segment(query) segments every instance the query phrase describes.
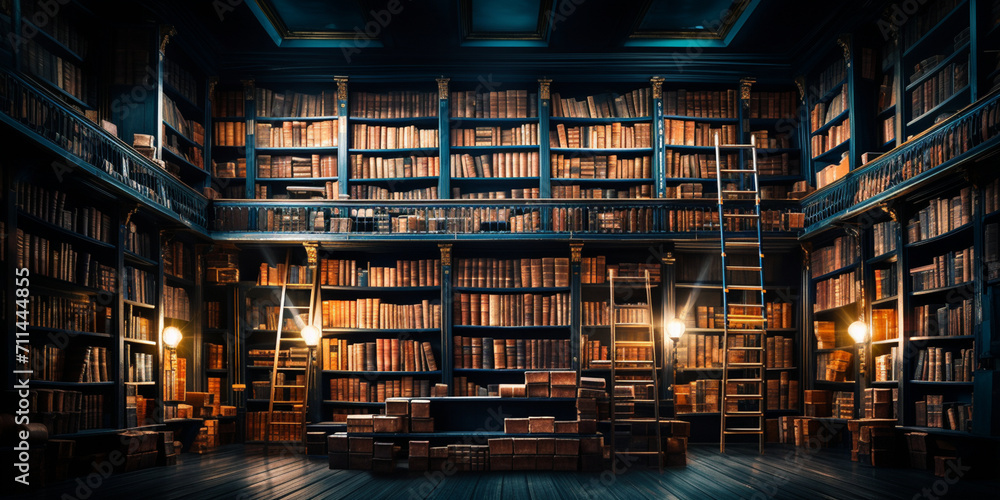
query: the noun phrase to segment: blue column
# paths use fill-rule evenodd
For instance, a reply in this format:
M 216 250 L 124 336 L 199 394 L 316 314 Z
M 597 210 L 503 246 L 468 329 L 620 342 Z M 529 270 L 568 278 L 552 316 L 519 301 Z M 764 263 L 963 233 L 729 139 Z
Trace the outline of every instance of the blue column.
M 453 380 L 453 355 L 452 351 L 453 337 L 452 326 L 453 320 L 452 313 L 453 309 L 452 278 L 452 244 L 448 243 L 438 244 L 441 254 L 441 329 L 440 333 L 441 345 L 441 366 L 442 372 L 441 379 L 442 383 L 448 384 L 449 395 L 454 395 Z
M 666 176 L 664 170 L 665 148 L 665 140 L 663 126 L 663 109 L 662 86 L 664 78 L 658 76 L 651 78 L 652 90 L 652 109 L 647 111 L 651 112 L 652 120 L 652 134 L 653 144 L 652 173 L 654 180 L 655 196 L 658 198 L 665 198 L 666 181 Z
M 571 330 L 570 334 L 571 344 L 571 367 L 578 372 L 579 377 L 582 361 L 580 358 L 581 352 L 581 312 L 582 298 L 581 259 L 583 243 L 570 243 L 571 254 L 570 265 L 570 302 L 571 306 L 570 317 L 570 322 Z
M 451 199 L 450 186 L 450 125 L 449 116 L 450 110 L 448 98 L 449 96 L 449 78 L 440 77 L 436 79 L 438 86 L 439 101 L 438 116 L 439 148 L 440 173 L 438 183 L 438 195 L 440 199 Z
M 349 169 L 349 149 L 350 145 L 349 141 L 348 120 L 349 113 L 348 104 L 348 77 L 344 76 L 336 76 L 335 80 L 337 84 L 338 100 L 338 147 L 337 151 L 338 155 L 338 183 L 340 196 L 346 197 L 349 193 L 348 185 Z
M 539 131 L 539 169 L 540 181 L 539 188 L 540 190 L 539 195 L 541 199 L 551 198 L 551 162 L 549 146 L 549 120 L 551 112 L 550 89 L 551 79 L 539 79 L 539 101 L 538 105 Z

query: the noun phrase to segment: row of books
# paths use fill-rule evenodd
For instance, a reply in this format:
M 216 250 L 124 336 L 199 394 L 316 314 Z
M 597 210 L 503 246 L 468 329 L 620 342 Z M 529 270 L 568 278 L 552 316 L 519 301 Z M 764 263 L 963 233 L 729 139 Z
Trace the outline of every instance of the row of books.
M 699 146 L 714 147 L 716 135 L 719 139 L 719 144 L 734 144 L 738 143 L 736 136 L 736 124 L 723 124 L 716 127 L 709 123 L 677 119 L 665 119 L 663 131 L 666 145 Z
M 350 198 L 355 199 L 382 200 L 428 200 L 439 199 L 437 186 L 425 188 L 418 188 L 405 191 L 394 191 L 388 188 L 377 186 L 354 185 L 350 187 Z
M 569 293 L 543 294 L 494 294 L 456 293 L 454 320 L 457 326 L 555 326 L 568 325 L 570 321 Z
M 683 384 L 674 384 L 674 405 L 676 414 L 695 413 L 711 413 L 720 411 L 720 395 L 721 381 L 716 379 L 702 379 Z
M 813 306 L 814 311 L 819 311 L 847 305 L 853 303 L 859 299 L 860 295 L 860 277 L 858 271 L 855 271 L 838 275 L 832 278 L 817 282 L 815 285 L 815 298 Z
M 879 382 L 885 382 L 896 381 L 897 365 L 896 360 L 897 346 L 892 346 L 889 353 L 875 356 L 874 359 L 875 364 L 874 381 Z
M 817 380 L 836 382 L 844 382 L 849 381 L 847 377 L 851 361 L 853 356 L 851 352 L 843 350 L 837 350 L 832 352 L 820 353 L 816 355 L 816 374 Z
M 899 232 L 899 225 L 893 221 L 887 221 L 879 223 L 873 225 L 873 234 L 874 256 L 881 256 L 896 250 L 896 243 Z
M 514 188 L 509 190 L 501 191 L 469 192 L 465 192 L 460 188 L 452 187 L 452 199 L 523 199 L 539 199 L 539 188 Z
M 200 146 L 193 146 L 186 144 L 177 134 L 169 134 L 164 129 L 164 134 L 163 149 L 172 153 L 185 161 L 198 168 L 204 170 L 204 156 L 203 151 Z M 172 165 L 181 168 L 168 158 L 166 163 L 169 171 Z M 176 173 L 176 169 L 171 171 Z
M 506 152 L 480 155 L 458 154 L 451 155 L 451 172 L 452 178 L 503 178 L 538 177 L 540 171 L 539 156 L 537 152 Z
M 601 326 L 610 325 L 610 309 L 607 301 L 594 302 L 590 301 L 585 301 L 581 303 L 581 323 L 585 326 Z
M 359 267 L 356 260 L 324 258 L 320 260 L 320 281 L 322 285 L 350 286 L 398 287 L 421 286 L 440 286 L 440 259 L 404 260 L 397 260 L 394 266 L 373 266 L 369 263 L 366 267 Z
M 266 301 L 255 299 L 248 299 L 248 305 L 246 309 L 247 324 L 253 329 L 277 331 L 279 325 L 279 308 L 270 301 Z M 305 315 L 295 314 L 286 314 L 283 318 L 281 329 L 288 332 L 299 332 L 306 324 Z
M 816 249 L 810 254 L 810 267 L 812 276 L 817 277 L 848 266 L 857 262 L 859 255 L 857 239 L 850 235 L 844 235 L 834 239 L 831 245 Z
M 850 170 L 850 153 L 846 151 L 841 154 L 840 160 L 836 163 L 831 163 L 816 172 L 815 177 L 816 188 L 820 189 L 835 182 L 839 179 L 845 177 Z M 818 152 L 813 155 L 822 154 L 822 152 Z
M 811 155 L 815 158 L 833 149 L 851 138 L 850 123 L 850 117 L 839 124 L 831 127 L 825 131 L 810 138 L 811 148 Z
M 198 94 L 199 94 L 197 82 L 193 75 L 177 62 L 169 58 L 164 58 L 164 72 L 163 76 L 165 84 L 171 87 L 192 103 L 199 104 Z
M 678 369 L 705 368 L 722 368 L 723 359 L 722 336 L 706 334 L 689 333 L 681 337 L 676 347 L 676 364 Z
M 191 260 L 189 253 L 185 248 L 185 244 L 180 241 L 170 241 L 163 244 L 162 251 L 162 262 L 164 274 L 180 278 L 186 278 L 190 277 Z
M 21 59 L 27 71 L 70 94 L 80 100 L 87 103 L 88 99 L 89 87 L 84 70 L 73 61 L 53 54 L 34 41 L 29 39 L 24 45 Z
M 588 96 L 579 99 L 575 98 L 564 98 L 557 92 L 551 94 L 552 116 L 557 117 L 584 118 L 634 118 L 650 116 L 651 102 L 651 88 L 641 88 L 621 95 L 605 93 Z
M 256 110 L 257 117 L 321 117 L 338 115 L 337 96 L 336 91 L 322 91 L 316 94 L 307 94 L 290 91 L 278 92 L 263 88 L 257 88 L 255 92 Z
M 289 121 L 273 124 L 266 122 L 260 122 L 256 123 L 255 139 L 257 148 L 282 148 L 301 147 L 314 148 L 338 146 L 338 138 L 339 122 L 334 120 L 326 121 Z
M 14 186 L 16 193 L 17 207 L 22 211 L 55 226 L 107 243 L 111 243 L 113 238 L 110 215 L 95 207 L 89 206 L 75 206 L 77 200 L 67 200 L 67 192 L 47 189 L 40 186 L 23 182 L 16 182 Z
M 766 410 L 799 410 L 799 381 L 791 378 L 789 372 L 781 372 L 778 379 L 766 379 Z
M 31 417 L 33 422 L 40 422 L 44 424 L 50 435 L 71 434 L 84 430 L 110 428 L 106 418 L 111 414 L 105 412 L 105 399 L 104 394 L 86 394 L 76 391 L 53 389 L 33 389 L 31 393 L 35 404 L 30 405 L 42 418 Z
M 209 369 L 218 370 L 225 369 L 227 364 L 225 353 L 225 346 L 221 344 L 217 344 L 206 342 L 204 346 L 207 363 L 206 368 Z
M 546 257 L 540 258 L 506 259 L 490 258 L 469 258 L 457 259 L 455 267 L 455 285 L 459 287 L 518 288 L 549 287 L 569 287 L 569 258 Z
M 236 178 L 245 179 L 247 175 L 246 170 L 246 158 L 241 157 L 234 161 L 224 162 L 217 162 L 213 161 L 212 174 L 215 179 L 232 179 Z M 238 186 L 242 192 L 242 186 Z
M 103 333 L 111 333 L 111 312 L 110 307 L 98 303 L 97 297 L 78 298 L 42 295 L 33 295 L 28 303 L 27 309 L 30 326 L 82 332 Z
M 384 402 L 387 398 L 400 397 L 430 397 L 432 393 L 430 380 L 425 378 L 417 378 L 409 375 L 394 379 L 374 381 L 366 378 L 356 377 L 333 377 L 329 379 L 330 400 L 341 402 Z
M 40 346 L 30 345 L 29 362 L 21 369 L 29 369 L 32 373 L 32 379 L 39 380 L 61 382 L 77 382 L 81 383 L 110 381 L 107 365 L 107 355 L 105 347 L 91 346 L 78 346 L 70 348 L 60 348 L 50 344 Z
M 933 109 L 967 87 L 969 83 L 969 66 L 968 61 L 951 63 L 944 67 L 932 77 L 928 78 L 911 91 L 911 116 L 916 118 Z
M 305 414 L 299 411 L 276 411 L 272 412 L 264 411 L 257 412 L 250 411 L 246 412 L 245 442 L 259 442 L 263 441 L 280 442 L 298 442 L 302 440 L 302 430 L 304 423 L 303 419 Z M 269 422 L 281 422 L 285 425 L 268 425 Z M 301 425 L 286 425 L 293 422 Z
M 455 118 L 532 118 L 538 116 L 538 94 L 527 90 L 511 90 L 483 92 L 477 90 L 467 91 L 451 91 L 449 106 L 451 110 L 451 116 Z
M 882 143 L 890 143 L 891 141 L 895 141 L 895 132 L 896 118 L 894 114 L 885 118 L 881 122 L 881 129 L 880 138 Z M 892 148 L 891 144 L 887 147 Z
M 963 3 L 961 0 L 940 0 L 936 2 L 931 2 L 923 6 L 921 11 L 914 16 L 908 19 L 902 27 L 902 43 L 904 50 L 909 48 L 933 28 L 953 10 L 959 5 Z
M 983 188 L 984 210 L 984 214 L 992 214 L 1000 209 L 1000 177 L 990 182 Z
M 944 234 L 970 223 L 972 219 L 972 194 L 971 187 L 964 187 L 957 196 L 949 198 L 939 198 L 930 200 L 927 206 L 919 210 L 908 222 L 906 227 L 907 243 L 913 243 Z
M 288 285 L 313 284 L 313 267 L 306 265 L 284 264 L 280 263 L 272 266 L 265 262 L 260 264 L 258 278 L 256 284 L 258 286 L 281 286 L 287 283 Z
M 213 118 L 232 118 L 243 117 L 245 114 L 244 90 L 229 90 L 215 89 L 212 96 L 211 103 L 211 112 Z
M 948 351 L 940 347 L 929 347 L 918 352 L 914 369 L 913 380 L 919 381 L 948 382 L 954 381 L 961 382 L 971 382 L 975 366 L 974 348 L 961 349 L 956 352 Z
M 124 337 L 128 339 L 133 339 L 147 341 L 155 341 L 156 327 L 152 318 L 146 315 L 147 313 L 139 309 L 131 308 L 131 314 L 125 316 L 124 329 Z
M 277 365 L 275 365 L 275 349 L 249 349 L 247 355 L 250 366 L 261 367 L 296 368 L 304 368 L 308 365 L 309 347 L 291 347 L 286 349 L 281 349 L 277 351 Z
M 810 113 L 810 131 L 814 132 L 828 123 L 843 112 L 849 109 L 849 88 L 847 84 L 842 85 L 839 93 L 832 97 L 829 101 L 819 102 L 815 103 Z
M 154 260 L 153 246 L 152 241 L 152 236 L 149 232 L 141 231 L 135 221 L 130 221 L 126 227 L 124 240 L 125 246 L 125 250 L 137 255 Z
M 710 118 L 736 118 L 736 91 L 732 89 L 717 91 L 690 91 L 683 89 L 669 90 L 663 92 L 663 102 L 664 114 Z
M 326 178 L 338 176 L 337 156 L 328 154 L 314 154 L 307 157 L 262 155 L 257 156 L 257 178 Z
M 754 140 L 754 142 L 758 148 L 768 149 L 787 148 L 791 148 L 793 143 L 793 136 L 790 132 L 779 133 L 773 133 L 768 129 L 752 130 L 750 133 Z
M 837 347 L 836 330 L 836 326 L 835 322 L 829 321 L 814 321 L 813 331 L 817 341 L 816 348 L 819 349 L 832 349 Z
M 505 146 L 538 145 L 539 141 L 538 124 L 530 123 L 512 128 L 507 128 L 499 126 L 484 126 L 480 127 L 450 130 L 450 144 L 457 147 L 478 146 Z
M 962 336 L 974 334 L 974 308 L 973 299 L 967 298 L 958 303 L 948 304 L 930 304 L 915 306 L 913 311 L 914 317 L 913 336 Z
M 366 298 L 353 300 L 325 300 L 321 302 L 323 328 L 403 329 L 417 329 L 440 328 L 440 304 L 434 303 L 427 299 L 415 304 L 399 304 L 383 303 L 381 298 Z
M 898 315 L 896 309 L 872 309 L 871 314 L 871 341 L 874 342 L 896 339 L 899 337 L 898 320 Z
M 190 321 L 191 317 L 191 302 L 187 292 L 184 288 L 170 286 L 165 284 L 163 288 L 162 301 L 163 313 L 165 318 L 182 320 L 185 321 Z
M 915 401 L 915 425 L 923 427 L 932 427 L 967 432 L 972 430 L 973 405 L 962 403 L 944 403 L 944 395 L 927 395 L 925 400 Z
M 561 123 L 556 125 L 556 134 L 550 134 L 550 147 L 557 148 L 589 148 L 596 149 L 619 148 L 651 148 L 651 124 L 647 123 L 624 124 L 616 122 L 611 124 L 584 126 L 567 126 Z
M 464 369 L 532 369 L 567 368 L 571 366 L 570 339 L 497 339 L 485 337 L 454 336 L 453 341 L 453 359 L 455 368 Z
M 577 184 L 565 185 L 552 186 L 551 190 L 553 199 L 647 199 L 652 198 L 653 188 L 652 184 L 643 184 L 630 186 L 627 188 L 613 189 L 609 188 L 590 188 Z M 570 229 L 558 229 L 558 230 L 565 231 Z
M 404 91 L 372 92 L 354 92 L 350 94 L 348 101 L 350 116 L 360 118 L 383 119 L 433 117 L 437 116 L 440 100 L 437 92 Z M 330 115 L 337 114 L 335 109 L 330 111 Z
M 765 306 L 765 310 L 768 328 L 777 329 L 790 329 L 795 327 L 793 319 L 793 304 L 788 302 L 767 302 Z
M 592 257 L 581 257 L 581 284 L 605 284 L 609 276 L 636 277 L 643 277 L 649 272 L 651 286 L 660 284 L 661 274 L 661 265 L 654 263 L 641 263 L 635 262 L 607 263 L 608 256 L 601 255 Z
M 163 383 L 163 397 L 165 401 L 182 401 L 186 399 L 187 359 L 178 355 L 176 350 L 171 349 L 164 352 Z
M 350 343 L 345 339 L 324 338 L 321 343 L 321 362 L 324 370 L 373 371 L 436 371 L 438 367 L 431 342 L 420 341 L 397 338 L 378 338 L 373 341 Z
M 429 129 L 419 128 L 415 125 L 403 126 L 391 126 L 362 124 L 353 124 L 351 131 L 352 147 L 356 149 L 400 149 L 423 148 L 438 148 L 440 144 L 437 128 Z
M 717 171 L 715 158 L 714 154 L 686 154 L 679 151 L 666 151 L 664 158 L 664 173 L 667 178 L 692 178 L 715 179 Z M 731 166 L 738 164 L 737 156 L 730 154 L 722 154 L 719 169 L 736 168 Z
M 682 183 L 675 186 L 667 186 L 664 192 L 665 198 L 672 199 L 693 199 L 712 198 L 715 193 L 705 191 L 705 185 L 701 183 Z
M 205 327 L 213 329 L 220 329 L 225 327 L 226 323 L 223 316 L 224 312 L 223 303 L 218 301 L 204 301 L 205 321 Z
M 580 345 L 581 349 L 580 368 L 584 370 L 605 367 L 609 367 L 610 354 L 608 345 L 602 345 L 600 340 L 591 340 L 591 337 L 586 333 L 582 331 Z
M 765 368 L 794 368 L 795 350 L 795 341 L 794 337 L 770 336 L 765 339 Z
M 617 155 L 609 155 L 581 156 L 557 154 L 553 154 L 551 160 L 552 177 L 558 179 L 582 178 L 587 179 L 652 179 L 652 160 L 650 156 L 645 156 L 633 158 L 621 158 Z
M 847 77 L 847 69 L 846 60 L 839 58 L 822 70 L 816 77 L 816 84 L 808 90 L 814 100 L 824 96 L 842 84 Z
M 155 276 L 144 270 L 135 268 L 130 266 L 125 266 L 123 276 L 123 287 L 122 292 L 125 299 L 145 304 L 151 305 L 155 302 L 157 294 L 156 289 Z
M 987 280 L 991 281 L 1000 278 L 1000 223 L 994 222 L 984 225 L 984 241 L 983 245 L 984 249 L 984 275 Z
M 799 95 L 794 91 L 751 91 L 748 113 L 748 117 L 752 119 L 793 119 L 797 117 L 798 111 Z
M 127 345 L 126 350 L 128 362 L 128 367 L 126 375 L 126 382 L 156 382 L 154 374 L 156 372 L 154 364 L 154 357 L 152 353 L 129 352 L 131 347 Z
M 377 179 L 405 177 L 409 178 L 440 177 L 440 159 L 436 156 L 410 156 L 389 158 L 377 156 L 351 155 L 349 159 L 349 174 L 351 179 Z
M 910 269 L 912 284 L 912 291 L 916 292 L 957 285 L 971 282 L 974 276 L 974 248 L 970 247 L 963 250 L 957 250 L 933 257 L 932 263 L 927 265 L 914 267 Z
M 205 133 L 204 126 L 196 119 L 189 119 L 185 117 L 178 106 L 169 96 L 164 95 L 163 110 L 164 122 L 185 138 L 201 147 L 205 142 Z
M 32 276 L 44 276 L 110 292 L 115 292 L 115 269 L 102 264 L 89 253 L 76 251 L 71 243 L 57 243 L 41 237 L 29 234 L 17 228 L 17 253 L 16 264 L 18 268 L 27 268 Z
M 302 387 L 286 387 L 289 385 L 305 386 L 305 374 L 299 374 L 295 375 L 280 371 L 275 374 L 275 386 L 273 394 L 275 401 L 304 401 L 305 391 Z M 252 399 L 259 399 L 270 400 L 272 396 L 271 380 L 258 380 L 251 382 L 252 392 Z

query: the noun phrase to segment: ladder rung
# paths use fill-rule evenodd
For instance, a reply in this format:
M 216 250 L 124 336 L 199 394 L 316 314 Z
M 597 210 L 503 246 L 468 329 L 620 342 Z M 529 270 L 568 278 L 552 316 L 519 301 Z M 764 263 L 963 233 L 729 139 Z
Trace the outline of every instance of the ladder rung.
M 276 367 L 275 370 L 280 370 L 299 371 L 303 371 L 306 369 L 303 367 Z
M 616 363 L 624 363 L 643 364 L 651 364 L 654 362 L 651 360 L 616 360 Z
M 733 428 L 731 429 L 725 429 L 723 432 L 728 435 L 737 435 L 741 434 L 745 435 L 754 434 L 760 434 L 764 431 L 759 428 Z
M 757 322 L 762 323 L 766 322 L 766 318 L 748 317 L 744 317 L 734 318 L 730 317 L 729 320 L 731 322 Z
M 756 368 L 762 368 L 764 367 L 763 363 L 728 363 L 727 368 L 732 369 L 743 368 L 747 368 L 751 369 Z
M 615 342 L 616 344 L 637 345 L 653 345 L 655 341 L 632 341 L 616 340 Z
M 765 348 L 761 346 L 731 346 L 727 349 L 731 350 L 748 351 L 757 351 L 762 350 Z
M 726 266 L 726 269 L 732 271 L 758 271 L 762 269 L 760 266 Z
M 764 308 L 765 306 L 761 304 L 754 304 L 734 303 L 727 304 L 731 307 L 757 308 Z
M 726 288 L 730 288 L 736 290 L 753 290 L 764 291 L 764 287 L 757 285 L 727 285 Z
M 767 331 L 763 329 L 759 329 L 739 328 L 740 329 L 732 328 L 727 329 L 728 333 L 751 334 L 763 334 Z
M 759 242 L 755 241 L 734 241 L 728 240 L 724 242 L 728 246 L 742 246 L 746 247 L 748 246 L 759 247 Z

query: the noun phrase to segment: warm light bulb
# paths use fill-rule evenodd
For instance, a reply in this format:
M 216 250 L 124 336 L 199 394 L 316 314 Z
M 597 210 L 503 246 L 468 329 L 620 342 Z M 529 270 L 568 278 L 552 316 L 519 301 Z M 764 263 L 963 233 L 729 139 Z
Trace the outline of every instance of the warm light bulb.
M 162 337 L 164 344 L 171 348 L 176 348 L 182 338 L 182 333 L 177 327 L 169 326 L 164 329 L 162 333 Z
M 307 346 L 313 347 L 317 346 L 321 337 L 321 331 L 317 328 L 311 325 L 306 325 L 308 326 L 303 327 L 300 333 L 301 336 Z
M 868 327 L 863 321 L 859 320 L 852 323 L 848 328 L 848 333 L 853 340 L 858 343 L 864 342 L 868 332 Z
M 686 327 L 685 323 L 681 320 L 677 318 L 674 318 L 667 322 L 667 331 L 668 335 L 671 339 L 676 340 L 680 338 L 684 334 Z

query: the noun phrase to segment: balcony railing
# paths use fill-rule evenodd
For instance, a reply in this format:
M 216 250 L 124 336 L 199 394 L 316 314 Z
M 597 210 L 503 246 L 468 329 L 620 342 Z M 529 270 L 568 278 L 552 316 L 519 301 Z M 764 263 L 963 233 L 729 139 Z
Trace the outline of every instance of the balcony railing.
M 130 197 L 195 230 L 205 232 L 207 199 L 138 153 L 124 142 L 108 133 L 46 93 L 5 69 L 0 69 L 0 119 L 36 138 L 89 173 Z
M 1000 126 L 1000 89 L 965 108 L 948 119 L 823 189 L 812 194 L 803 200 L 803 209 L 805 213 L 806 235 L 827 225 L 830 220 L 859 214 L 885 200 L 945 174 L 952 168 L 997 145 Z

